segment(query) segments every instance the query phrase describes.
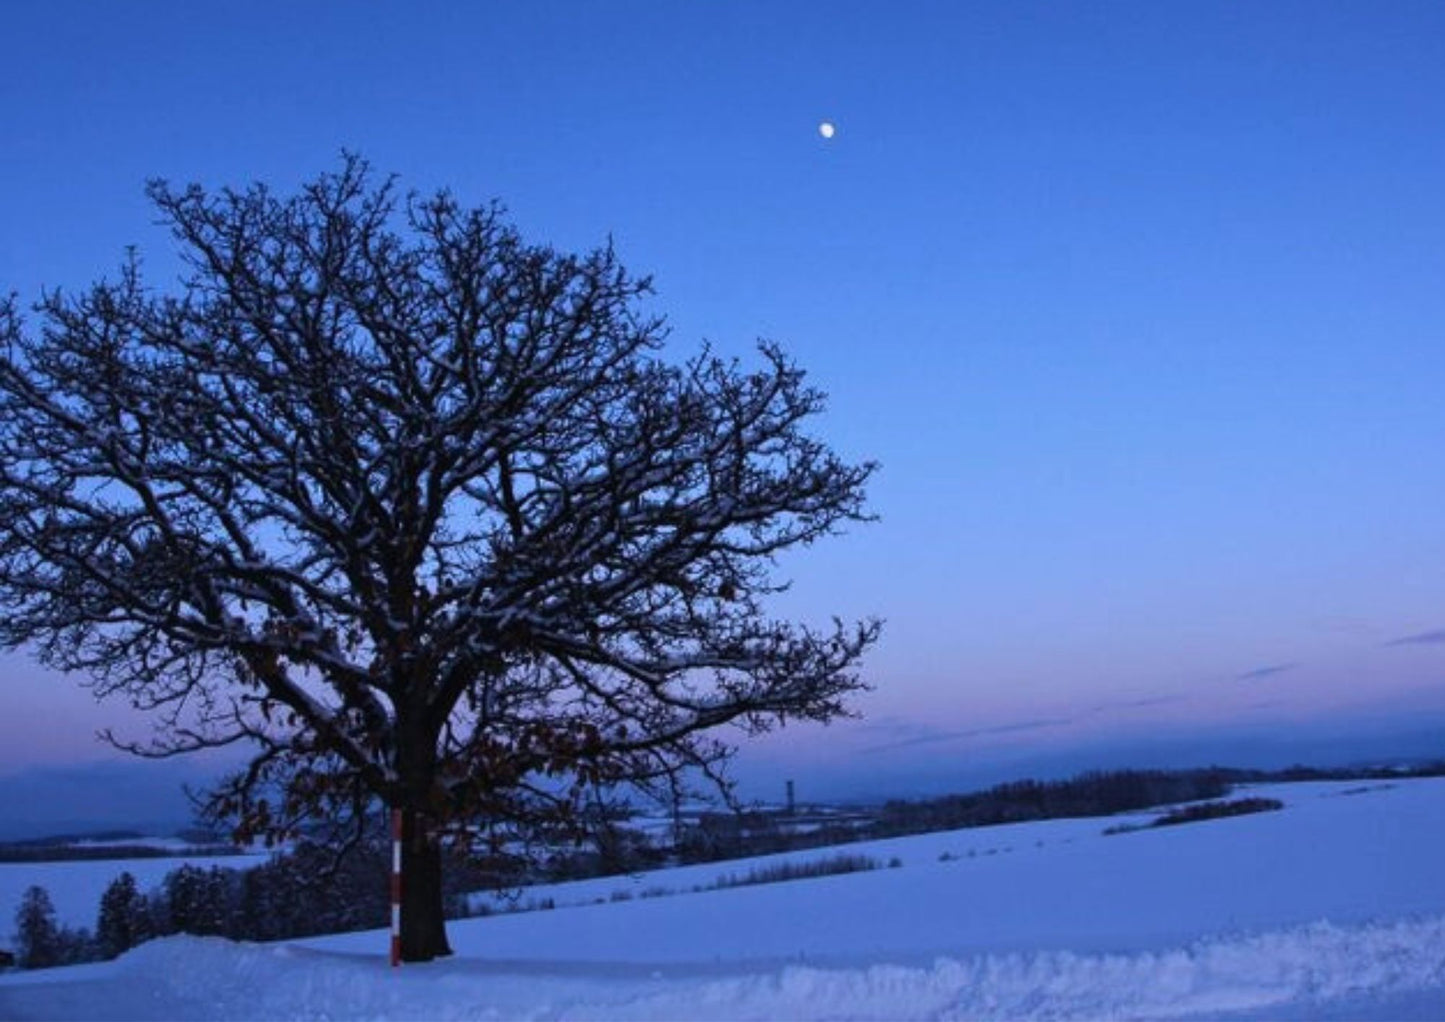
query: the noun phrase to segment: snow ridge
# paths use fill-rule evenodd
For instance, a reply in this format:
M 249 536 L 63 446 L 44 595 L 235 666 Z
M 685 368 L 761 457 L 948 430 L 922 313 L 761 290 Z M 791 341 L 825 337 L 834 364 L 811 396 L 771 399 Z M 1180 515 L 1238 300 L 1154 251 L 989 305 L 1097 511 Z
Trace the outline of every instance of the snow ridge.
M 1203 941 L 1181 950 L 1100 956 L 1067 952 L 990 955 L 961 959 L 941 958 L 928 968 L 877 965 L 861 969 L 827 969 L 792 965 L 777 973 L 709 981 L 701 987 L 642 996 L 627 1003 L 577 1010 L 560 1017 L 571 1018 L 813 1019 L 911 1018 L 944 1020 L 1043 1019 L 1157 1019 L 1270 1011 L 1285 1006 L 1398 995 L 1439 988 L 1445 980 L 1445 917 L 1347 928 L 1323 923 L 1260 935 Z
M 906 1019 L 963 1020 L 1171 1019 L 1195 1016 L 1272 1017 L 1280 1011 L 1425 993 L 1435 1005 L 1445 1000 L 1445 916 L 1342 927 L 1325 922 L 1265 933 L 1210 939 L 1179 949 L 1129 954 L 1015 953 L 939 959 L 924 967 L 878 964 L 854 969 L 796 965 L 712 975 L 684 975 L 580 965 L 528 966 L 462 959 L 392 972 L 380 956 L 342 955 L 289 946 L 233 944 L 218 938 L 173 937 L 146 944 L 108 966 L 85 967 L 85 981 L 105 984 L 104 1003 L 120 1017 L 204 1017 L 211 1019 L 568 1019 Z M 38 972 L 0 986 L 0 1013 L 12 1017 L 65 1017 L 64 1005 L 45 994 L 65 989 Z

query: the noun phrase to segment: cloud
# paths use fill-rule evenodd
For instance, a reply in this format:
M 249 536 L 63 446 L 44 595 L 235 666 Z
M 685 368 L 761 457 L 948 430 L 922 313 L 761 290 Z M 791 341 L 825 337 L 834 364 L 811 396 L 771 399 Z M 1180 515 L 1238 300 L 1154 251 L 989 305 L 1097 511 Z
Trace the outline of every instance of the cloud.
M 863 752 L 881 752 L 932 744 L 964 741 L 975 738 L 1014 734 L 1075 724 L 1076 718 L 1060 717 L 1038 719 L 972 729 L 944 729 L 921 725 L 913 729 L 916 733 L 909 736 L 866 748 Z
M 1255 711 L 1273 709 L 1285 705 L 1285 700 L 1269 699 L 1252 702 L 1245 707 L 1246 710 Z
M 1070 726 L 1097 716 L 1188 701 L 1191 696 L 1172 694 L 1103 703 L 1080 709 L 1078 713 L 1066 716 L 1044 717 L 976 728 L 946 728 L 913 719 L 895 716 L 880 717 L 861 725 L 860 731 L 880 740 L 877 744 L 862 748 L 861 752 L 872 753 L 1020 734 Z
M 1398 638 L 1385 643 L 1386 646 L 1424 645 L 1445 644 L 1445 629 L 1437 629 Z
M 1235 681 L 1243 681 L 1258 680 L 1298 668 L 1299 664 L 1291 662 L 1282 664 L 1262 666 L 1240 674 L 1235 677 Z
M 1122 710 L 1145 708 L 1180 702 L 1187 700 L 1189 696 L 1179 695 L 1161 695 L 1130 700 L 1098 704 L 1091 708 L 1090 712 L 1094 714 L 1104 714 Z

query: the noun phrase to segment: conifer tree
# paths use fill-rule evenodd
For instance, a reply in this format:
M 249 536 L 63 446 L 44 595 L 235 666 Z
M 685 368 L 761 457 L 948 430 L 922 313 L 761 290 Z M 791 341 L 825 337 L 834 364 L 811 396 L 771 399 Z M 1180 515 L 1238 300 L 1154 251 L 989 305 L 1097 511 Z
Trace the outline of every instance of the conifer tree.
M 22 968 L 33 969 L 53 967 L 64 963 L 66 956 L 65 940 L 57 923 L 53 904 L 47 889 L 38 885 L 27 888 L 23 894 L 15 919 L 17 938 L 17 961 Z
M 97 950 L 103 959 L 114 958 L 151 937 L 148 905 L 137 884 L 135 877 L 127 870 L 114 879 L 103 894 L 100 903 L 96 929 Z

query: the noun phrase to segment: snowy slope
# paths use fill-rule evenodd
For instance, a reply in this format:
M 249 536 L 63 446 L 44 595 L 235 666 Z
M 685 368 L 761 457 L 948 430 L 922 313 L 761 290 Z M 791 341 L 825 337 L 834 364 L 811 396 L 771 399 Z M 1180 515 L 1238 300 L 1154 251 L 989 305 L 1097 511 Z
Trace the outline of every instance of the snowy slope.
M 1445 878 L 1437 865 L 1445 833 L 1445 781 L 1420 779 L 1358 792 L 1359 784 L 1290 785 L 1259 790 L 1287 804 L 1278 812 L 1105 837 L 1101 820 L 1058 821 L 930 835 L 847 848 L 903 863 L 898 868 L 788 883 L 492 917 L 453 924 L 454 959 L 393 972 L 385 967 L 383 933 L 338 935 L 287 946 L 234 946 L 222 941 L 176 938 L 143 947 L 114 963 L 0 979 L 0 1018 L 888 1018 L 1445 1017 Z M 556 888 L 558 901 L 607 897 L 620 886 L 687 888 L 700 881 L 675 872 Z M 692 869 L 739 872 L 737 863 Z
M 1350 795 L 1360 784 L 1281 785 L 1251 792 L 1287 802 L 1284 811 L 1104 837 L 1104 827 L 1138 817 L 1052 821 L 974 829 L 846 846 L 847 852 L 901 860 L 902 867 L 793 883 L 568 909 L 565 927 L 542 912 L 491 918 L 455 927 L 455 942 L 464 953 L 503 960 L 544 954 L 572 961 L 618 961 L 618 928 L 627 932 L 626 957 L 655 962 L 696 961 L 698 945 L 706 946 L 704 960 L 851 961 L 887 956 L 893 961 L 924 961 L 939 953 L 1027 950 L 1129 951 L 1175 945 L 1205 936 L 1330 920 L 1339 924 L 1445 911 L 1445 871 L 1438 864 L 1445 837 L 1445 780 L 1431 779 Z M 622 879 L 610 878 L 535 890 L 562 905 L 619 891 L 702 884 L 721 873 L 746 871 L 735 862 Z M 360 952 L 374 938 L 352 935 L 325 939 L 321 947 Z M 756 861 L 827 857 L 837 850 L 823 850 Z M 677 939 L 705 927 L 694 939 Z

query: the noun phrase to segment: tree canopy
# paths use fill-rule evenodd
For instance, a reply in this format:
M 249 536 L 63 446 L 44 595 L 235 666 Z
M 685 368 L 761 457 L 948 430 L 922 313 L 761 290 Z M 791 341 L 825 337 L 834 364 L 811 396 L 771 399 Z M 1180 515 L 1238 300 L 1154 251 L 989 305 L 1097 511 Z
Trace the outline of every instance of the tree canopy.
M 280 834 L 315 816 L 357 827 L 378 798 L 407 812 L 411 847 L 443 825 L 483 820 L 496 829 L 571 818 L 592 793 L 623 785 L 674 796 L 689 776 L 713 776 L 732 750 L 719 726 L 757 733 L 790 719 L 830 720 L 862 684 L 855 668 L 880 628 L 871 620 L 819 630 L 770 617 L 767 598 L 783 587 L 774 557 L 867 518 L 864 489 L 874 465 L 847 463 L 806 429 L 824 401 L 777 345 L 761 342 L 753 368 L 702 351 L 681 363 L 664 357 L 665 322 L 642 311 L 650 282 L 627 273 L 610 246 L 578 257 L 524 242 L 497 205 L 466 209 L 450 193 L 404 194 L 351 155 L 340 167 L 284 197 L 261 185 L 217 192 L 152 182 L 147 193 L 180 247 L 187 271 L 173 293 L 153 290 L 133 254 L 116 277 L 78 293 L 46 292 L 32 307 L 33 327 L 13 296 L 0 307 L 0 644 L 32 647 L 42 661 L 160 715 L 152 739 L 127 746 L 153 756 L 235 744 L 252 750 L 246 767 L 215 791 L 210 806 L 247 834 Z M 409 937 L 408 958 L 445 952 L 438 919 L 430 937 Z

